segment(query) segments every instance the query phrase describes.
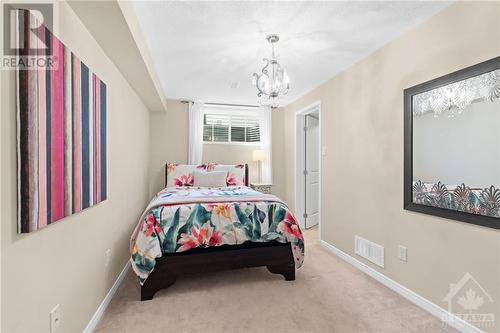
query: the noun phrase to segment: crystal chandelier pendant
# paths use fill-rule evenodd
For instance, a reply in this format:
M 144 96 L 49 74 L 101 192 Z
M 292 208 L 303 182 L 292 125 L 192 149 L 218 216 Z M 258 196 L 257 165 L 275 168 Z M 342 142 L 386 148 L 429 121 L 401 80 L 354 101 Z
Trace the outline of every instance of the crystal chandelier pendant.
M 275 55 L 275 51 L 274 44 L 279 41 L 279 36 L 275 34 L 270 34 L 266 39 L 271 45 L 272 49 L 271 58 L 264 58 L 263 60 L 265 64 L 261 71 L 261 74 L 255 73 L 253 75 L 253 83 L 258 91 L 257 95 L 260 99 L 260 103 L 276 107 L 279 105 L 279 97 L 285 95 L 288 93 L 290 86 L 290 80 L 286 71 L 279 63 Z M 267 102 L 262 102 L 263 99 L 267 99 Z

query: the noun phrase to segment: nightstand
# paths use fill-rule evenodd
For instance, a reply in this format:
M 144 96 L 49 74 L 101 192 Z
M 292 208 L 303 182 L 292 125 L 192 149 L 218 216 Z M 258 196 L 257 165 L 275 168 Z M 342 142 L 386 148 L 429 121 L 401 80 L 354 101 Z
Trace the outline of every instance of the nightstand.
M 250 186 L 253 189 L 262 193 L 269 194 L 271 194 L 271 189 L 272 185 L 270 184 L 261 184 L 251 183 Z

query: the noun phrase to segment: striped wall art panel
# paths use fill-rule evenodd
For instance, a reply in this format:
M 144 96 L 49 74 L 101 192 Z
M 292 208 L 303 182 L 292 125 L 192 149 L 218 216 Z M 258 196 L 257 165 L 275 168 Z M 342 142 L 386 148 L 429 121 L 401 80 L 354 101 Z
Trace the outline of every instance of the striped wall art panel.
M 24 48 L 38 49 L 37 43 L 46 46 L 53 59 L 53 66 L 49 69 L 44 68 L 22 69 L 17 70 L 18 114 L 18 231 L 23 234 L 43 228 L 68 216 L 77 213 L 102 201 L 107 198 L 106 114 L 106 85 L 56 37 L 42 25 L 34 34 L 29 33 L 30 20 L 36 19 L 27 11 L 19 10 L 17 20 L 18 42 L 23 41 L 23 49 L 19 49 L 22 57 Z

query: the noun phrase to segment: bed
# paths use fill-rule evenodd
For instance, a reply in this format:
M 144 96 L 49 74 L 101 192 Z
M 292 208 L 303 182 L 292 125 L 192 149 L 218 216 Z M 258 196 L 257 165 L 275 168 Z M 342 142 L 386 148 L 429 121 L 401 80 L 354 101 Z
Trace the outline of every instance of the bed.
M 132 268 L 137 275 L 141 286 L 141 300 L 151 300 L 157 291 L 171 286 L 181 275 L 213 271 L 250 267 L 266 266 L 271 273 L 280 274 L 288 281 L 295 279 L 295 269 L 302 265 L 304 254 L 304 240 L 296 219 L 285 203 L 275 196 L 258 192 L 248 187 L 248 165 L 223 165 L 210 163 L 201 165 L 187 165 L 167 163 L 165 169 L 165 188 L 154 197 L 144 211 L 131 237 L 130 246 Z M 224 173 L 224 186 L 216 187 L 193 186 L 193 175 L 213 172 L 211 175 Z

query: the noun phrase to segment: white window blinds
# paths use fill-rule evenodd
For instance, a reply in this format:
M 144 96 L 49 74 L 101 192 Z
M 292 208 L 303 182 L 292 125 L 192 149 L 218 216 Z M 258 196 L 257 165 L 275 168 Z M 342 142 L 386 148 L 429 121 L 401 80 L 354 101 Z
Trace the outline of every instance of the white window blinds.
M 203 142 L 248 143 L 260 143 L 260 124 L 258 111 L 252 110 L 229 110 L 206 110 L 204 115 L 203 130 Z

